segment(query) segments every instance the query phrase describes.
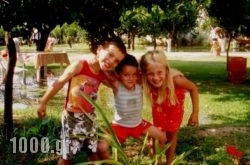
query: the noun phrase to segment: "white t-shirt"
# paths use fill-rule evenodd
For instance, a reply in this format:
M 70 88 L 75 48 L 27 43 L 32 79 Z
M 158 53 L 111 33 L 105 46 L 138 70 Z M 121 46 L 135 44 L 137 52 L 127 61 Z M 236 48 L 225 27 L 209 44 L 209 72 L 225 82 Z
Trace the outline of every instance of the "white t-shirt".
M 142 121 L 142 117 L 141 113 L 143 104 L 142 90 L 142 86 L 138 84 L 136 84 L 135 89 L 131 91 L 132 90 L 127 90 L 123 85 L 119 83 L 118 88 L 118 90 L 115 96 L 115 107 L 116 109 L 112 123 L 118 124 L 125 127 L 134 127 L 138 126 L 141 122 Z

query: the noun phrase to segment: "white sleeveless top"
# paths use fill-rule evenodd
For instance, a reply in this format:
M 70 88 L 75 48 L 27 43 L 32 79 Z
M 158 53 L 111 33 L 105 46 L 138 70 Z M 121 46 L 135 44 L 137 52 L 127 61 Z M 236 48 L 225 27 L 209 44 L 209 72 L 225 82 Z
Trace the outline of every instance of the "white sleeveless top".
M 137 84 L 136 85 L 134 90 L 127 90 L 123 85 L 119 83 L 118 88 L 118 90 L 115 96 L 115 107 L 116 109 L 112 123 L 118 124 L 125 127 L 134 127 L 138 126 L 141 122 L 142 121 L 142 117 L 141 113 L 143 104 L 142 89 L 141 85 Z

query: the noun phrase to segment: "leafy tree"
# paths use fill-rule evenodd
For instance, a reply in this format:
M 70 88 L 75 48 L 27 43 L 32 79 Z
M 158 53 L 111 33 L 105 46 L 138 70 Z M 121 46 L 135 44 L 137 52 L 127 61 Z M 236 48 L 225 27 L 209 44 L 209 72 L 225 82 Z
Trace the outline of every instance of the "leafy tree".
M 26 1 L 18 0 L 7 0 L 1 2 L 2 5 L 0 6 L 1 14 L 3 20 L 2 24 L 5 31 L 10 32 L 14 29 L 12 28 L 18 26 L 23 29 L 24 29 L 30 33 L 35 26 L 41 34 L 40 46 L 42 46 L 38 48 L 39 51 L 43 51 L 45 47 L 47 39 L 51 30 L 55 28 L 56 25 L 60 25 L 66 22 L 71 22 L 70 11 L 67 4 L 70 3 L 66 0 L 53 0 L 49 1 L 33 0 L 24 0 Z
M 64 43 L 63 42 L 63 35 L 62 26 L 58 25 L 51 31 L 50 35 L 51 33 L 51 37 L 52 36 L 60 40 L 57 42 L 60 44 Z
M 25 10 L 25 17 L 27 21 L 28 19 L 27 25 L 30 30 L 34 27 L 38 29 L 38 30 L 41 34 L 40 46 L 38 49 L 39 51 L 43 51 L 45 47 L 47 40 L 48 37 L 50 33 L 57 25 L 61 25 L 66 22 L 72 22 L 72 20 L 70 16 L 70 10 L 68 7 L 68 3 L 70 3 L 66 0 L 53 0 L 49 1 L 33 0 L 28 0 L 24 2 L 23 6 L 23 10 Z M 46 9 L 45 13 L 44 9 Z
M 207 0 L 191 0 L 193 1 L 188 0 L 182 1 L 184 0 L 161 0 L 157 1 L 147 0 L 143 0 L 139 1 L 134 1 L 133 4 L 134 8 L 130 10 L 126 10 L 123 14 L 121 18 L 122 22 L 121 28 L 126 29 L 122 32 L 126 32 L 130 36 L 132 30 L 134 34 L 144 34 L 142 35 L 150 34 L 154 41 L 154 47 L 156 47 L 155 39 L 163 35 L 173 39 L 176 41 L 179 34 L 183 34 L 192 30 L 196 27 L 199 14 L 199 12 L 207 2 Z M 144 9 L 143 13 L 140 11 L 138 9 Z
M 91 1 L 84 1 L 84 5 L 81 6 L 81 12 L 79 20 L 79 25 L 85 29 L 87 33 L 87 39 L 92 43 L 97 43 L 103 38 L 105 38 L 109 36 L 115 36 L 114 29 L 119 27 L 120 25 L 120 21 L 119 19 L 122 13 L 129 5 L 129 1 L 107 0 L 99 0 L 93 1 L 95 0 Z
M 168 38 L 172 38 L 175 43 L 178 36 L 178 34 L 185 33 L 190 31 L 195 27 L 197 26 L 197 19 L 199 15 L 199 12 L 204 2 L 195 0 L 170 0 L 166 1 L 162 0 L 158 4 L 164 12 L 165 14 L 166 19 L 163 26 L 165 28 L 166 34 Z
M 116 29 L 120 36 L 123 34 L 127 34 L 128 36 L 128 49 L 130 49 L 134 50 L 135 49 L 135 45 L 134 39 L 135 41 L 135 36 L 141 33 L 144 29 L 147 18 L 147 13 L 146 8 L 142 7 L 138 7 L 133 9 L 124 11 L 120 17 L 121 23 L 120 27 Z
M 68 38 L 70 38 L 70 42 L 74 43 L 75 42 L 79 42 L 81 39 L 82 41 L 85 36 L 84 34 L 85 34 L 84 30 L 79 26 L 77 22 L 72 22 L 74 23 L 70 24 L 64 28 L 64 34 L 65 34 L 64 38 L 66 38 L 65 40 L 67 41 Z
M 151 35 L 152 39 L 153 39 L 153 43 L 154 49 L 155 49 L 157 45 L 155 40 L 163 34 L 164 25 L 164 21 L 167 19 L 164 12 L 158 5 L 154 5 L 150 11 L 149 11 L 144 29 L 144 33 L 147 34 Z

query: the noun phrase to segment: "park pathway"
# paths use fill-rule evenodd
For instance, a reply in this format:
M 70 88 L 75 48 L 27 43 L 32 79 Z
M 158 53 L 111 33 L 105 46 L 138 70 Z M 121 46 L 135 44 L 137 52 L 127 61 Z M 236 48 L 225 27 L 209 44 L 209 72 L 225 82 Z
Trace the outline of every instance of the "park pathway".
M 186 60 L 202 60 L 202 58 L 206 59 L 209 57 L 226 57 L 226 53 L 224 52 L 222 52 L 220 56 L 215 56 L 211 53 L 213 52 L 166 52 L 166 54 L 169 60 L 179 60 L 177 59 Z M 88 59 L 92 57 L 92 55 L 90 54 L 83 54 L 83 56 L 79 56 L 79 53 L 72 53 L 68 52 L 68 54 L 70 62 L 72 62 L 76 60 L 83 59 Z M 250 52 L 229 52 L 229 56 L 238 56 L 245 57 L 249 58 L 250 56 Z M 134 55 L 139 59 L 143 53 L 147 52 L 133 52 L 129 51 L 130 54 Z

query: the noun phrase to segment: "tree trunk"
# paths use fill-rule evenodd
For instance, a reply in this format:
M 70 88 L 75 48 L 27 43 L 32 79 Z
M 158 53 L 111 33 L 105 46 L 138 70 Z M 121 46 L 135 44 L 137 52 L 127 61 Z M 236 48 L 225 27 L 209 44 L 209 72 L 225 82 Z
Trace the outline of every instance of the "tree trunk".
M 167 52 L 171 52 L 171 50 L 172 44 L 171 46 L 172 39 L 171 38 L 167 38 L 166 40 L 167 44 Z
M 226 52 L 226 63 L 227 77 L 228 82 L 229 80 L 229 73 L 228 75 L 229 71 L 229 56 L 230 44 L 232 40 L 232 36 L 230 33 L 229 37 L 228 46 Z
M 128 47 L 126 48 L 130 49 L 131 47 L 131 32 L 128 32 Z
M 41 36 L 39 40 L 38 41 L 37 47 L 36 50 L 39 51 L 44 51 L 44 50 L 46 46 L 46 44 L 50 31 L 45 30 L 41 30 L 39 29 L 40 34 Z M 45 73 L 45 69 L 46 70 L 44 66 L 41 66 L 39 70 L 39 72 L 40 82 L 38 82 L 40 86 L 46 86 L 47 84 L 47 73 Z
M 156 42 L 156 38 L 154 34 L 153 36 L 153 47 L 155 51 L 156 49 L 157 45 Z
M 9 141 L 12 135 L 13 131 L 13 111 L 12 107 L 13 101 L 13 80 L 14 70 L 16 63 L 16 59 L 17 59 L 16 55 L 16 51 L 15 44 L 12 38 L 9 38 L 7 44 L 9 59 L 8 63 L 7 74 L 5 74 L 6 77 L 4 99 L 4 126 L 3 133 L 6 139 Z
M 39 48 L 38 46 L 37 51 L 44 51 L 48 37 L 50 32 L 47 32 L 45 29 L 44 31 L 42 30 L 39 32 L 41 33 L 41 37 L 39 41 Z
M 131 37 L 131 41 L 132 51 L 136 50 L 135 49 L 135 33 L 132 33 Z

